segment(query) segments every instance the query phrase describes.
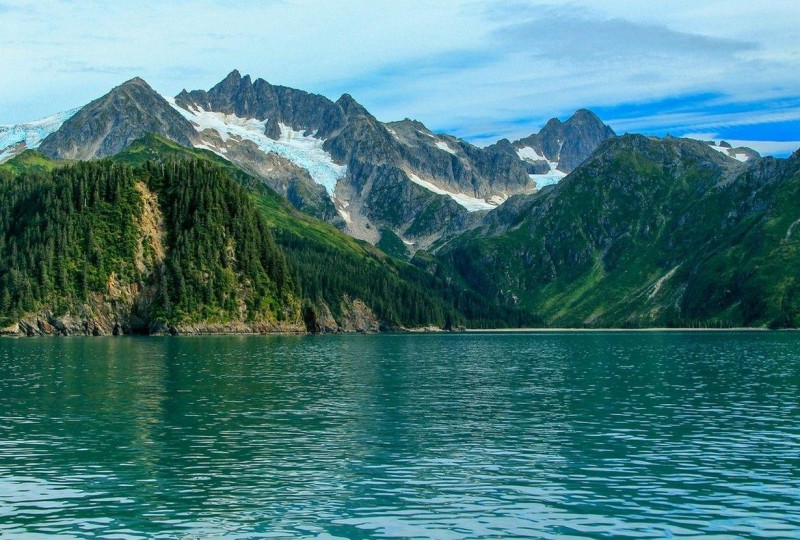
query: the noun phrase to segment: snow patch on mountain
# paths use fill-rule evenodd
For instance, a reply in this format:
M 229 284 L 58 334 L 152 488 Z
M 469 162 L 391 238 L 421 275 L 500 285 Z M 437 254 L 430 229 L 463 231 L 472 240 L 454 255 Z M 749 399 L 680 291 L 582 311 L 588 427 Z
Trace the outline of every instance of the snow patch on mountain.
M 745 162 L 749 160 L 752 156 L 749 154 L 741 151 L 737 151 L 737 149 L 721 145 L 713 141 L 709 144 L 712 149 L 717 151 L 735 159 L 741 162 Z
M 458 152 L 445 142 L 441 141 L 436 141 L 435 146 L 441 150 L 442 150 L 451 154 L 456 155 L 457 153 Z
M 549 172 L 541 174 L 530 174 L 528 175 L 530 179 L 536 182 L 536 186 L 540 189 L 545 186 L 556 184 L 562 180 L 567 174 L 556 169 L 551 165 L 551 169 Z
M 529 178 L 536 182 L 537 188 L 541 188 L 545 186 L 556 184 L 567 175 L 558 169 L 559 165 L 559 161 L 549 161 L 544 155 L 534 148 L 527 146 L 517 149 L 517 155 L 524 161 L 533 163 L 536 162 L 546 161 L 550 169 L 548 172 L 540 174 L 528 174 Z M 564 145 L 561 141 L 558 154 L 560 155 L 561 146 Z
M 189 110 L 180 107 L 172 100 L 168 100 L 175 109 L 194 125 L 199 132 L 210 130 L 216 132 L 224 143 L 248 140 L 255 143 L 260 150 L 266 153 L 275 153 L 307 171 L 313 180 L 324 187 L 332 198 L 338 180 L 346 175 L 347 167 L 334 162 L 330 154 L 323 149 L 324 139 L 293 130 L 290 126 L 279 123 L 280 136 L 276 141 L 265 134 L 266 121 L 239 117 L 235 115 L 208 111 L 198 107 L 193 107 Z M 224 157 L 226 150 L 201 141 L 196 146 L 208 149 Z
M 24 144 L 25 149 L 37 149 L 45 138 L 59 129 L 65 121 L 78 112 L 81 108 L 76 108 L 71 110 L 54 114 L 45 118 L 23 124 L 0 126 L 0 163 L 5 161 L 17 154 L 19 145 Z
M 546 161 L 546 157 L 535 149 L 529 146 L 517 149 L 517 153 L 520 158 L 524 161 Z
M 422 179 L 417 175 L 413 173 L 409 173 L 410 180 L 416 184 L 434 193 L 448 196 L 467 210 L 473 212 L 493 209 L 506 200 L 499 196 L 492 197 L 491 202 L 473 197 L 460 193 L 450 192 Z

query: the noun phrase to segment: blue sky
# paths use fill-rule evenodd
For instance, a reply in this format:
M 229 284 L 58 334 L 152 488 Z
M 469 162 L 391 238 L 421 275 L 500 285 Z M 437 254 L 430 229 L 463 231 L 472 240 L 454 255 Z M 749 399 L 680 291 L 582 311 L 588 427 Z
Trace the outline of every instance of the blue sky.
M 785 155 L 800 146 L 800 56 L 796 26 L 800 18 L 800 1 L 771 0 L 767 8 L 750 1 L 726 0 L 639 0 L 509 1 L 353 0 L 215 0 L 135 1 L 50 0 L 46 2 L 0 0 L 0 74 L 0 124 L 21 123 L 84 104 L 131 77 L 141 76 L 163 95 L 175 95 L 182 89 L 209 88 L 234 68 L 256 77 L 336 98 L 348 91 L 382 121 L 414 117 L 437 131 L 445 131 L 482 145 L 504 137 L 516 139 L 538 130 L 551 116 L 565 118 L 580 107 L 592 108 L 619 133 L 673 134 L 741 142 L 767 154 Z

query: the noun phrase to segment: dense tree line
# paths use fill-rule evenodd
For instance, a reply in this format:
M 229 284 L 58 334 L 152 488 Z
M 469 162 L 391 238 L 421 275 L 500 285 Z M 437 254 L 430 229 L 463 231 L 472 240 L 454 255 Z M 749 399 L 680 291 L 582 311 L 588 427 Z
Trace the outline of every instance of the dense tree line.
M 163 272 L 157 274 L 158 306 L 155 315 L 166 320 L 220 320 L 235 319 L 252 320 L 292 318 L 298 315 L 294 300 L 296 287 L 283 254 L 276 244 L 266 222 L 249 195 L 222 170 L 208 162 L 192 160 L 166 163 L 147 163 L 138 169 L 150 188 L 159 196 L 167 231 L 167 254 Z
M 134 263 L 138 240 L 135 218 L 141 212 L 141 199 L 134 185 L 134 172 L 127 166 L 107 163 L 80 164 L 46 173 L 32 173 L 0 180 L 0 312 L 6 322 L 42 304 L 62 306 L 87 299 L 89 292 L 105 290 L 112 272 L 123 280 L 134 281 L 141 277 Z

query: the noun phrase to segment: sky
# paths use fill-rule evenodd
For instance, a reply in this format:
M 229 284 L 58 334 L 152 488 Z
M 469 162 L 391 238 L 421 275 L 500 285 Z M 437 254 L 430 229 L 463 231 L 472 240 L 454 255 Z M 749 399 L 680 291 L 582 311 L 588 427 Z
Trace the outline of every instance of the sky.
M 382 121 L 416 118 L 436 132 L 447 132 L 483 146 L 504 137 L 515 140 L 539 130 L 550 117 L 568 118 L 577 108 L 590 108 L 616 131 L 715 139 L 750 146 L 764 154 L 784 156 L 800 147 L 800 48 L 797 44 L 800 1 L 772 0 L 768 3 L 737 0 L 582 0 L 566 1 L 508 0 L 158 0 L 54 0 L 42 1 L 0 0 L 0 125 L 25 122 L 85 104 L 134 76 L 140 76 L 163 95 L 173 96 L 185 89 L 209 89 L 234 69 L 269 82 L 318 93 L 334 99 L 348 92 Z

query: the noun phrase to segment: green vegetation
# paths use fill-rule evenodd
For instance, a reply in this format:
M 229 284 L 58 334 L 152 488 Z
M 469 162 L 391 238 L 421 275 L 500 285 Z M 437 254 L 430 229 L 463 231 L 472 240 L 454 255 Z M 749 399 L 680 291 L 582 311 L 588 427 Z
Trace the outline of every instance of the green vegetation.
M 18 176 L 23 173 L 45 172 L 49 172 L 58 166 L 64 165 L 50 159 L 34 150 L 25 150 L 25 151 L 4 163 L 0 165 L 0 179 L 9 180 Z
M 100 163 L 58 168 L 49 173 L 24 172 L 18 177 L 0 180 L 0 311 L 6 324 L 25 313 L 45 304 L 62 310 L 69 304 L 86 301 L 91 291 L 106 291 L 111 274 L 132 283 L 142 277 L 134 262 L 138 243 L 138 232 L 135 224 L 136 216 L 141 213 L 141 199 L 134 185 L 134 175 L 130 168 L 110 163 Z
M 262 321 L 298 321 L 299 309 L 295 300 L 295 288 L 282 253 L 277 247 L 265 220 L 249 196 L 222 169 L 207 161 L 174 161 L 160 164 L 148 162 L 136 171 L 142 176 L 151 190 L 158 194 L 166 228 L 167 248 L 163 272 L 156 273 L 156 284 L 159 294 L 153 316 L 164 321 L 193 322 L 199 321 L 224 322 L 229 320 Z
M 105 161 L 78 164 L 53 170 L 50 174 L 24 173 L 11 180 L 4 180 L 0 194 L 0 214 L 3 218 L 0 231 L 0 299 L 6 325 L 26 313 L 40 309 L 75 312 L 95 294 L 107 297 L 114 285 L 155 289 L 148 319 L 165 323 L 245 321 L 299 321 L 299 304 L 285 258 L 275 244 L 264 218 L 246 192 L 220 169 L 209 162 L 174 162 L 167 164 L 146 163 L 136 169 L 124 164 Z M 155 247 L 151 237 L 143 238 L 142 224 L 145 205 L 141 193 L 148 189 L 158 194 L 158 208 L 149 211 L 163 215 L 163 231 L 152 231 L 154 236 L 164 233 L 167 246 Z
M 380 229 L 381 237 L 376 246 L 385 253 L 399 259 L 404 260 L 408 259 L 409 255 L 408 249 L 400 237 L 398 236 L 392 231 L 388 229 Z
M 377 247 L 351 238 L 330 225 L 301 212 L 261 182 L 208 151 L 189 150 L 156 136 L 147 136 L 110 160 L 69 165 L 51 161 L 34 152 L 26 152 L 0 167 L 0 307 L 4 326 L 30 313 L 46 311 L 82 317 L 102 304 L 130 311 L 143 326 L 241 322 L 314 329 L 330 323 L 329 315 L 342 325 L 356 299 L 365 302 L 386 329 L 423 326 L 454 327 L 554 326 L 627 327 L 669 326 L 706 327 L 754 326 L 797 327 L 800 315 L 800 154 L 788 160 L 765 159 L 743 171 L 699 143 L 626 137 L 604 144 L 600 154 L 551 191 L 517 201 L 483 226 L 437 247 L 437 252 L 418 252 L 410 263 L 405 243 L 390 231 L 384 231 Z
M 84 317 L 98 305 L 111 302 L 116 308 L 134 311 L 141 329 L 183 324 L 224 323 L 236 321 L 296 325 L 304 321 L 313 329 L 326 312 L 340 322 L 349 309 L 348 301 L 358 299 L 367 304 L 387 328 L 433 325 L 501 326 L 528 322 L 524 315 L 506 307 L 494 305 L 473 292 L 458 289 L 408 263 L 392 257 L 369 244 L 352 239 L 331 226 L 298 211 L 268 187 L 211 153 L 186 149 L 156 136 L 147 136 L 111 160 L 34 169 L 50 160 L 30 158 L 2 179 L 0 247 L 0 293 L 6 325 L 29 313 L 46 311 Z
M 671 139 L 656 141 L 640 137 L 627 137 L 605 144 L 605 151 L 548 194 L 532 198 L 516 218 L 495 230 L 477 230 L 453 241 L 438 253 L 445 275 L 503 304 L 516 306 L 536 314 L 551 326 L 630 327 L 674 326 L 678 327 L 795 326 L 800 322 L 799 283 L 800 245 L 792 224 L 800 221 L 800 158 L 780 162 L 768 159 L 746 173 L 738 172 L 701 144 Z

